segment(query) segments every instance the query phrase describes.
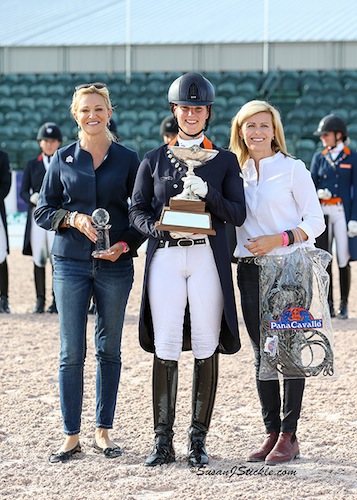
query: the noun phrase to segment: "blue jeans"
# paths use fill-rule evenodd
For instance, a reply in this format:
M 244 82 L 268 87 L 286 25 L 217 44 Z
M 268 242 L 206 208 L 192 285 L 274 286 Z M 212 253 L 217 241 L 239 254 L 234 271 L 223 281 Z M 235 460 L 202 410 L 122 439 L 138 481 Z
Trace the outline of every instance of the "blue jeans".
M 266 432 L 295 432 L 297 428 L 297 423 L 300 416 L 303 395 L 305 384 L 305 378 L 291 379 L 284 379 L 283 384 L 283 405 L 282 405 L 280 391 L 280 384 L 279 380 L 259 380 L 259 374 L 261 358 L 260 347 L 260 330 L 259 267 L 253 263 L 244 263 L 238 262 L 237 268 L 238 286 L 240 291 L 242 311 L 245 323 L 254 352 L 255 360 L 256 380 L 256 384 L 261 406 L 263 420 L 266 428 Z M 283 412 L 283 417 L 281 420 L 281 405 Z
M 54 290 L 60 325 L 60 356 L 59 379 L 61 408 L 65 434 L 70 435 L 78 434 L 80 430 L 83 395 L 83 375 L 86 352 L 86 334 L 88 306 L 92 293 L 96 304 L 95 345 L 97 363 L 96 386 L 96 427 L 112 429 L 121 369 L 121 339 L 126 305 L 133 281 L 133 264 L 131 259 L 125 259 L 115 264 L 103 260 L 84 261 L 55 257 L 53 278 Z

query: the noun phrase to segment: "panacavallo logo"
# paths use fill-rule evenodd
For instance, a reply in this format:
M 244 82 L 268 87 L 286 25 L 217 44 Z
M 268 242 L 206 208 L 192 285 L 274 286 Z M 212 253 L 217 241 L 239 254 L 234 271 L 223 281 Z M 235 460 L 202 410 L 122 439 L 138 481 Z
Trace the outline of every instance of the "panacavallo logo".
M 283 311 L 278 321 L 274 320 L 269 321 L 269 330 L 300 330 L 319 329 L 323 328 L 323 319 L 315 319 L 309 311 L 303 308 L 299 307 L 292 307 Z

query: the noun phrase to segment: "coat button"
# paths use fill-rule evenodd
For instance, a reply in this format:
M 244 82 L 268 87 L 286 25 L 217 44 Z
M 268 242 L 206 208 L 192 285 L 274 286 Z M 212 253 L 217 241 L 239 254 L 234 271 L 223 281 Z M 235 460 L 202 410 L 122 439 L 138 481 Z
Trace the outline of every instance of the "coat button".
M 176 189 L 178 188 L 178 186 L 175 182 L 175 184 L 173 184 L 173 188 Z

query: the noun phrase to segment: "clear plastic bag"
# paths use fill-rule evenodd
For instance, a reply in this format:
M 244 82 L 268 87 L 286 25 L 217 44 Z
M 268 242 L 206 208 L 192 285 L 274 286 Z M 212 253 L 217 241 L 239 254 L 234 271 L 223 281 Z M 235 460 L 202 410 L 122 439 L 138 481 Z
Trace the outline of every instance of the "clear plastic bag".
M 329 276 L 326 269 L 333 256 L 321 249 L 304 249 L 300 247 L 289 254 L 272 256 L 267 256 L 257 259 L 259 265 L 260 275 L 261 359 L 259 380 L 269 380 L 276 379 L 280 376 L 287 378 L 295 378 L 316 377 L 320 376 L 331 377 L 336 374 L 332 344 L 333 333 L 327 298 L 329 282 Z

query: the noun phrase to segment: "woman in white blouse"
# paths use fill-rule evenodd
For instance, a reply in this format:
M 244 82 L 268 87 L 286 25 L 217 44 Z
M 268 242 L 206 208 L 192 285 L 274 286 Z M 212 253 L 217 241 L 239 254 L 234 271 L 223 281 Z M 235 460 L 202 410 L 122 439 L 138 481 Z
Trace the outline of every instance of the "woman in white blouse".
M 279 380 L 259 380 L 260 354 L 259 277 L 259 269 L 256 258 L 267 254 L 274 255 L 289 253 L 299 245 L 313 248 L 316 237 L 322 233 L 325 226 L 322 212 L 310 174 L 301 160 L 295 159 L 288 154 L 280 114 L 274 107 L 265 101 L 253 100 L 243 105 L 232 121 L 230 148 L 237 156 L 243 174 L 246 202 L 247 216 L 243 225 L 237 229 L 237 244 L 235 255 L 238 259 L 238 285 L 240 290 L 243 315 L 255 355 L 256 381 L 266 433 L 266 438 L 261 446 L 247 457 L 248 462 L 263 462 L 272 465 L 288 462 L 299 457 L 299 447 L 296 435 L 297 422 L 299 418 L 305 382 L 305 378 L 284 379 L 282 417 L 280 414 L 282 405 Z

